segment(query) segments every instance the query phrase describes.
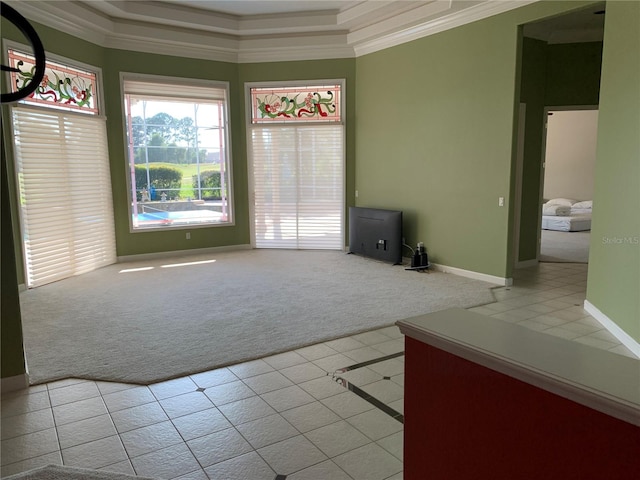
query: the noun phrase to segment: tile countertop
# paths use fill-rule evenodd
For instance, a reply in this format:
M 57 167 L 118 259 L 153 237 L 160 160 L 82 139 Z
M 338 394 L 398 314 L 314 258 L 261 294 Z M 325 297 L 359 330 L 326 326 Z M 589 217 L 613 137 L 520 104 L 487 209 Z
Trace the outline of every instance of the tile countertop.
M 640 360 L 624 356 L 532 330 L 480 314 L 459 308 L 454 308 L 410 318 L 395 323 L 406 336 L 553 393 L 640 427 Z

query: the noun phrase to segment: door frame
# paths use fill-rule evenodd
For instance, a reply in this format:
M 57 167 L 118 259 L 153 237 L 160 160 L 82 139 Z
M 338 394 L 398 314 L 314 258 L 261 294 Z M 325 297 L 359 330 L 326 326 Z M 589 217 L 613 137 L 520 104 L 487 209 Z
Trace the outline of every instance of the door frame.
M 543 110 L 543 132 L 541 146 L 541 161 L 538 202 L 541 207 L 544 199 L 544 185 L 546 169 L 546 151 L 548 131 L 548 118 L 550 112 L 559 111 L 584 111 L 599 110 L 599 105 L 580 105 L 578 106 L 545 106 Z M 538 262 L 541 254 L 541 249 L 542 229 L 541 225 L 542 219 L 542 209 L 538 208 L 538 217 L 536 261 Z

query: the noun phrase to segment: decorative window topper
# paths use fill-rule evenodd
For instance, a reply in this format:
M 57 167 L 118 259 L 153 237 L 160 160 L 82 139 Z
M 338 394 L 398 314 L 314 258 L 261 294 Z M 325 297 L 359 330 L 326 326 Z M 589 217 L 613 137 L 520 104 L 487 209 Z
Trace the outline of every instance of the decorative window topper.
M 295 123 L 307 121 L 320 122 L 341 122 L 340 101 L 340 85 L 324 85 L 322 86 L 266 88 L 251 88 L 252 116 L 252 123 L 268 123 L 272 122 L 287 123 Z
M 95 96 L 96 88 L 96 74 L 47 60 L 44 76 L 40 84 L 34 92 L 23 100 L 24 103 L 41 105 L 69 110 L 74 110 L 97 115 L 98 109 Z M 34 75 L 36 66 L 34 57 L 30 55 L 9 49 L 8 54 L 10 66 L 19 70 L 18 72 L 11 72 L 11 81 L 18 90 L 29 82 Z

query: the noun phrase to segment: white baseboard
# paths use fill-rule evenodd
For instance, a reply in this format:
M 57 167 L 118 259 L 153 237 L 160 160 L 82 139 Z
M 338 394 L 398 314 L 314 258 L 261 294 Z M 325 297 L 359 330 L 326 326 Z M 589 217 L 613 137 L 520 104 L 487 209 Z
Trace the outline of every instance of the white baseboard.
M 431 263 L 431 266 L 434 270 L 446 273 L 451 273 L 470 278 L 504 286 L 510 286 L 514 283 L 512 278 L 506 278 L 490 275 L 449 266 Z
M 587 300 L 584 300 L 584 309 L 601 324 L 626 347 L 635 355 L 640 358 L 640 344 L 623 330 L 607 316 Z
M 169 258 L 184 255 L 216 253 L 231 251 L 246 250 L 252 249 L 251 245 L 245 244 L 240 245 L 236 245 L 184 250 L 177 250 L 164 252 L 119 256 L 117 258 L 117 263 L 124 263 L 133 261 L 148 260 L 163 258 Z
M 522 261 L 518 261 L 515 266 L 516 269 L 522 268 L 526 268 L 530 267 L 537 266 L 539 262 L 537 259 L 532 259 L 530 260 Z
M 1 379 L 0 384 L 0 391 L 3 393 L 25 389 L 29 387 L 29 379 L 28 372 L 20 375 L 4 378 Z

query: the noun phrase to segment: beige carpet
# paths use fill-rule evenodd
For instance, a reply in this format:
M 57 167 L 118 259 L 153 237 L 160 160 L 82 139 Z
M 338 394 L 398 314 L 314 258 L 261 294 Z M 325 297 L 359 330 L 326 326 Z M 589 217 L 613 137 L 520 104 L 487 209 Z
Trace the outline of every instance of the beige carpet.
M 21 298 L 26 353 L 32 384 L 68 377 L 74 377 L 147 384 L 210 369 L 392 324 L 400 319 L 456 306 L 465 308 L 493 302 L 492 284 L 440 272 L 420 273 L 354 255 L 333 251 L 247 250 L 113 265 L 93 272 L 23 292 Z
M 547 230 L 541 230 L 541 244 L 540 261 L 544 262 L 561 263 L 588 263 L 590 240 L 590 231 L 578 232 L 567 232 Z

